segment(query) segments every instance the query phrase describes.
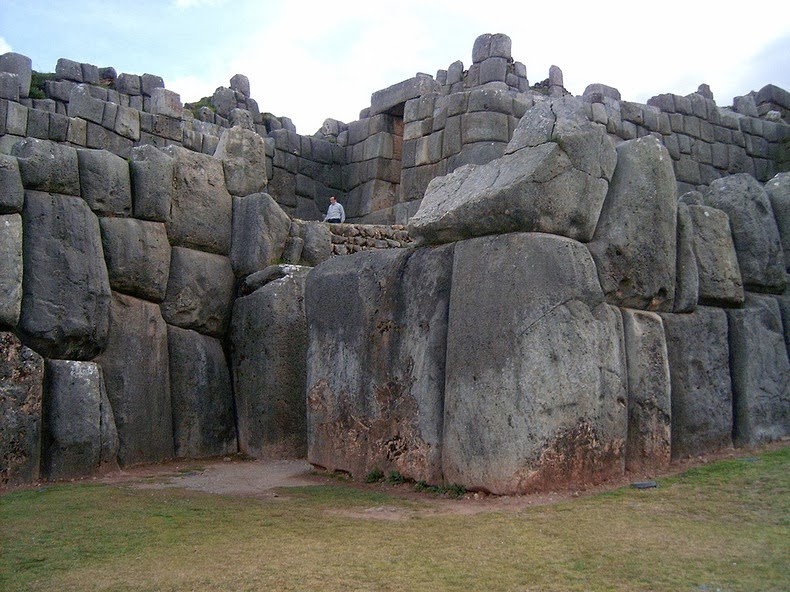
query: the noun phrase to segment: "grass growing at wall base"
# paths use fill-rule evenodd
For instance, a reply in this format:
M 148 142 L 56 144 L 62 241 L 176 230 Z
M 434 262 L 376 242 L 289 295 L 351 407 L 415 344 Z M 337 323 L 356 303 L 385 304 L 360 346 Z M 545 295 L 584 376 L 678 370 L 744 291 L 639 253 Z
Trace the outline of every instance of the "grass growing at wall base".
M 342 484 L 282 490 L 280 498 L 255 499 L 209 495 L 173 489 L 137 489 L 126 486 L 60 485 L 0 495 L 0 590 L 41 590 L 526 590 L 777 591 L 790 589 L 790 447 L 746 459 L 734 459 L 711 464 L 659 482 L 658 489 L 640 490 L 626 488 L 588 498 L 518 510 L 471 514 L 447 510 L 430 497 L 416 501 Z

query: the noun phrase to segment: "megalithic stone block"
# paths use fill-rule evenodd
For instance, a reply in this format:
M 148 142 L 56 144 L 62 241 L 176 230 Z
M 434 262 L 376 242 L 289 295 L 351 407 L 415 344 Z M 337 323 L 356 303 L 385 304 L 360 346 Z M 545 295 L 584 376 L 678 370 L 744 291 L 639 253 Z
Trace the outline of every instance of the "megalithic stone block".
M 98 220 L 82 198 L 31 191 L 27 191 L 23 213 L 23 294 L 18 333 L 26 344 L 49 358 L 88 360 L 100 353 L 107 340 L 110 309 L 110 287 L 104 259 Z
M 566 238 L 536 233 L 514 233 L 461 241 L 455 247 L 447 342 L 446 387 L 442 462 L 445 482 L 501 494 L 515 494 L 605 480 L 623 473 L 627 425 L 627 377 L 622 321 L 619 311 L 605 303 L 592 258 L 583 244 Z
M 409 479 L 438 483 L 442 480 L 441 460 L 446 332 L 453 246 L 431 249 L 392 249 L 333 258 L 316 267 L 308 276 L 305 299 L 309 336 L 307 364 L 308 461 L 328 469 L 346 471 L 360 479 L 373 470 L 397 471 Z

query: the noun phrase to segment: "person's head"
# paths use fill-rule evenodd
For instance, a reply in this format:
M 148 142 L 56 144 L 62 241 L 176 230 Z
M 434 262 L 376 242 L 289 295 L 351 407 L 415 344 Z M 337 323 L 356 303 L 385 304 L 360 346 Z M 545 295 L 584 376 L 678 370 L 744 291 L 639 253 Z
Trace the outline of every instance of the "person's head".
M 331 204 L 332 204 L 336 203 L 336 199 L 335 196 L 330 196 L 329 200 Z

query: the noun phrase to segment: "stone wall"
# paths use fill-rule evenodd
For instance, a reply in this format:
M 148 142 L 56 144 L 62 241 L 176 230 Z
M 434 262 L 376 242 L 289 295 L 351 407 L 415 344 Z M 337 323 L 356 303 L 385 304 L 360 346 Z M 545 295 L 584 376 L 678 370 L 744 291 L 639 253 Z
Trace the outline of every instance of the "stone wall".
M 15 53 L 0 57 L 0 152 L 7 152 L 20 137 L 34 137 L 82 147 L 104 149 L 128 159 L 133 147 L 148 144 L 160 147 L 175 145 L 213 155 L 225 130 L 238 125 L 264 138 L 265 170 L 260 172 L 270 183 L 269 192 L 289 215 L 306 220 L 319 220 L 333 194 L 344 204 L 349 221 L 378 224 L 405 223 L 416 213 L 429 182 L 466 164 L 483 164 L 501 156 L 521 116 L 534 105 L 567 94 L 561 70 L 553 65 L 546 79 L 530 86 L 525 65 L 512 59 L 510 38 L 501 34 L 486 34 L 475 41 L 468 70 L 459 60 L 432 76 L 424 73 L 371 94 L 371 105 L 361 111 L 359 120 L 347 123 L 329 119 L 311 136 L 297 134 L 290 119 L 259 111 L 247 78 L 239 73 L 210 97 L 209 105 L 196 110 L 184 109 L 177 94 L 165 88 L 161 76 L 116 74 L 114 70 L 60 59 L 52 80 L 44 82 L 44 99 L 29 99 L 30 60 Z M 707 84 L 688 96 L 665 94 L 651 98 L 646 105 L 622 100 L 617 90 L 602 84 L 590 84 L 583 92 L 588 118 L 604 125 L 615 142 L 653 134 L 668 148 L 681 192 L 706 187 L 715 179 L 745 171 L 763 182 L 790 168 L 789 92 L 772 85 L 735 99 L 733 107 L 718 107 Z

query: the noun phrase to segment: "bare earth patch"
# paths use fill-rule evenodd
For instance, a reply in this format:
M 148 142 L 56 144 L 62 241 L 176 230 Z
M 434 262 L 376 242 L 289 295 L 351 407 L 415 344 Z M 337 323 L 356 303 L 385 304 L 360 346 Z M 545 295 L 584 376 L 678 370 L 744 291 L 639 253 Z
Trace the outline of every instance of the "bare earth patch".
M 283 497 L 282 488 L 323 485 L 342 483 L 346 486 L 368 491 L 380 491 L 402 499 L 419 503 L 413 507 L 391 506 L 379 506 L 351 512 L 347 510 L 330 510 L 331 513 L 350 517 L 384 520 L 403 520 L 418 516 L 445 514 L 468 515 L 494 511 L 515 511 L 532 506 L 550 504 L 612 490 L 632 484 L 680 473 L 693 467 L 717 460 L 732 458 L 747 458 L 761 451 L 777 449 L 787 445 L 786 440 L 754 449 L 726 449 L 715 454 L 675 461 L 665 472 L 651 474 L 629 474 L 602 484 L 583 486 L 577 489 L 519 496 L 497 496 L 471 492 L 458 499 L 415 491 L 411 484 L 394 485 L 387 483 L 366 484 L 352 481 L 339 481 L 336 476 L 314 470 L 306 460 L 251 460 L 234 457 L 194 460 L 184 460 L 125 468 L 98 477 L 93 481 L 109 484 L 123 484 L 144 489 L 180 488 L 214 494 L 264 499 Z

